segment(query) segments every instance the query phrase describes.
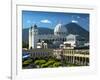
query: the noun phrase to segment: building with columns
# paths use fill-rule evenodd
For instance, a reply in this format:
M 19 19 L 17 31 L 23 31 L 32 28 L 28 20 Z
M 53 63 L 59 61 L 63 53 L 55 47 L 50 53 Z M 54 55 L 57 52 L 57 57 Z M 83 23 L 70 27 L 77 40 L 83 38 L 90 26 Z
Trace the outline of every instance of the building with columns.
M 53 55 L 58 59 L 66 61 L 68 63 L 77 64 L 78 65 L 89 66 L 89 49 L 54 49 L 54 51 Z

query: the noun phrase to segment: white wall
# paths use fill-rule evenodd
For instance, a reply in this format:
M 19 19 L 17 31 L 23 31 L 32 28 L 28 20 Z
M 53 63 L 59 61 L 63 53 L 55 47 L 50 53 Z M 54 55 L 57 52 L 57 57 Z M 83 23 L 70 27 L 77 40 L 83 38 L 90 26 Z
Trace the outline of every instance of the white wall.
M 0 32 L 0 80 L 8 80 L 8 78 L 10 75 L 10 65 L 11 63 L 10 64 L 11 55 L 10 57 L 11 51 L 11 15 L 10 17 L 11 13 L 11 1 L 9 0 L 1 0 L 0 5 L 0 29 L 1 27 Z M 97 49 L 100 48 L 100 35 L 99 37 L 100 31 L 99 32 L 100 28 L 100 21 L 99 23 L 100 19 L 100 0 L 32 0 L 31 1 L 35 1 L 44 2 L 46 5 L 46 2 L 54 3 L 58 4 L 56 3 L 72 4 L 87 5 L 92 5 L 96 6 L 98 11 L 97 12 L 97 26 L 94 27 L 97 28 L 97 31 L 94 31 L 98 34 L 97 35 L 98 40 L 96 42 L 98 41 L 98 45 L 95 45 L 98 47 L 96 47 Z M 99 80 L 100 72 L 100 57 L 99 59 L 100 54 L 98 51 L 96 54 L 98 56 L 98 73 L 93 75 L 89 75 L 85 76 L 86 75 L 80 76 L 74 76 L 73 74 L 73 77 L 69 76 L 70 77 L 64 77 L 62 78 L 63 77 L 58 78 L 60 77 L 51 78 L 49 77 L 45 79 L 42 80 L 63 80 L 61 79 L 66 80 Z M 30 0 L 24 0 L 26 1 L 30 1 Z M 23 0 L 18 0 L 21 1 L 25 1 Z M 98 53 L 99 53 L 98 55 L 97 53 Z

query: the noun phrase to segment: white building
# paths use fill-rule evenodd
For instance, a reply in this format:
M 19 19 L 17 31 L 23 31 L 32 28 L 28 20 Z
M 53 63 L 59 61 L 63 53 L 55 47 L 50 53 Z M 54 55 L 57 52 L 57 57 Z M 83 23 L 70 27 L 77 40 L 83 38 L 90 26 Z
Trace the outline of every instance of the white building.
M 46 42 L 47 44 L 47 45 L 53 47 L 51 48 L 55 47 L 53 48 L 59 48 L 61 44 L 64 44 L 62 43 L 67 44 L 68 44 L 73 47 L 75 47 L 83 44 L 84 43 L 84 39 L 82 42 L 82 38 L 80 36 L 71 34 L 68 35 L 68 32 L 66 27 L 62 26 L 63 25 L 59 23 L 59 25 L 58 23 L 54 29 L 54 32 L 52 33 L 47 33 L 49 34 L 45 33 L 45 32 L 44 30 L 44 34 L 42 34 L 40 33 L 38 28 L 37 25 L 30 26 L 32 27 L 29 29 L 29 49 L 34 49 L 38 47 L 36 46 L 40 47 L 38 46 L 40 42 L 41 43 L 43 41 L 48 41 Z M 50 44 L 47 43 L 49 42 Z
M 37 48 L 37 43 L 40 41 L 45 41 L 46 40 L 51 41 L 54 43 L 52 44 L 57 46 L 62 43 L 64 43 L 62 42 L 66 40 L 67 33 L 68 33 L 66 28 L 60 24 L 57 24 L 54 30 L 54 32 L 52 35 L 51 33 L 49 34 L 39 34 L 37 25 L 30 26 L 32 27 L 29 29 L 29 49 L 33 48 Z M 43 32 L 45 33 L 45 31 Z
M 48 48 L 47 42 L 46 44 L 44 41 L 40 41 L 42 42 L 37 43 L 37 47 L 38 49 L 43 48 L 45 49 Z
M 75 47 L 83 47 L 86 42 L 85 38 L 82 37 L 78 35 L 69 34 L 66 38 L 66 40 L 63 44 L 64 48 L 69 48 L 73 49 Z M 62 46 L 62 45 L 61 44 L 61 46 Z

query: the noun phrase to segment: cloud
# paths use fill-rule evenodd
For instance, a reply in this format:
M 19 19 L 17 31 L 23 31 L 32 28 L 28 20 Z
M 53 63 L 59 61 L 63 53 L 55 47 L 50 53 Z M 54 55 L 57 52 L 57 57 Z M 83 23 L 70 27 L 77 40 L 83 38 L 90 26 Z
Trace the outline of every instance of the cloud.
M 43 19 L 45 20 L 42 20 L 39 22 L 44 23 L 51 23 L 51 21 L 47 19 Z
M 29 20 L 27 20 L 27 23 L 31 23 L 31 21 Z
M 72 23 L 78 23 L 78 21 L 74 20 L 72 20 Z
M 81 16 L 77 16 L 78 20 L 80 17 Z

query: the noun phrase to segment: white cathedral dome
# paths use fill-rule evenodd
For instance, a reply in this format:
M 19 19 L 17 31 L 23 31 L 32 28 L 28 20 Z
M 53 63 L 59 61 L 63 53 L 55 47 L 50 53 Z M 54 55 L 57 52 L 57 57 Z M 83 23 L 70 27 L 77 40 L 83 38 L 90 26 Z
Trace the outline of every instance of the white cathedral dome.
M 58 23 L 60 24 L 57 24 L 54 30 L 54 34 L 57 35 L 66 35 L 67 33 L 67 28 L 63 26 L 61 25 L 63 24 Z

